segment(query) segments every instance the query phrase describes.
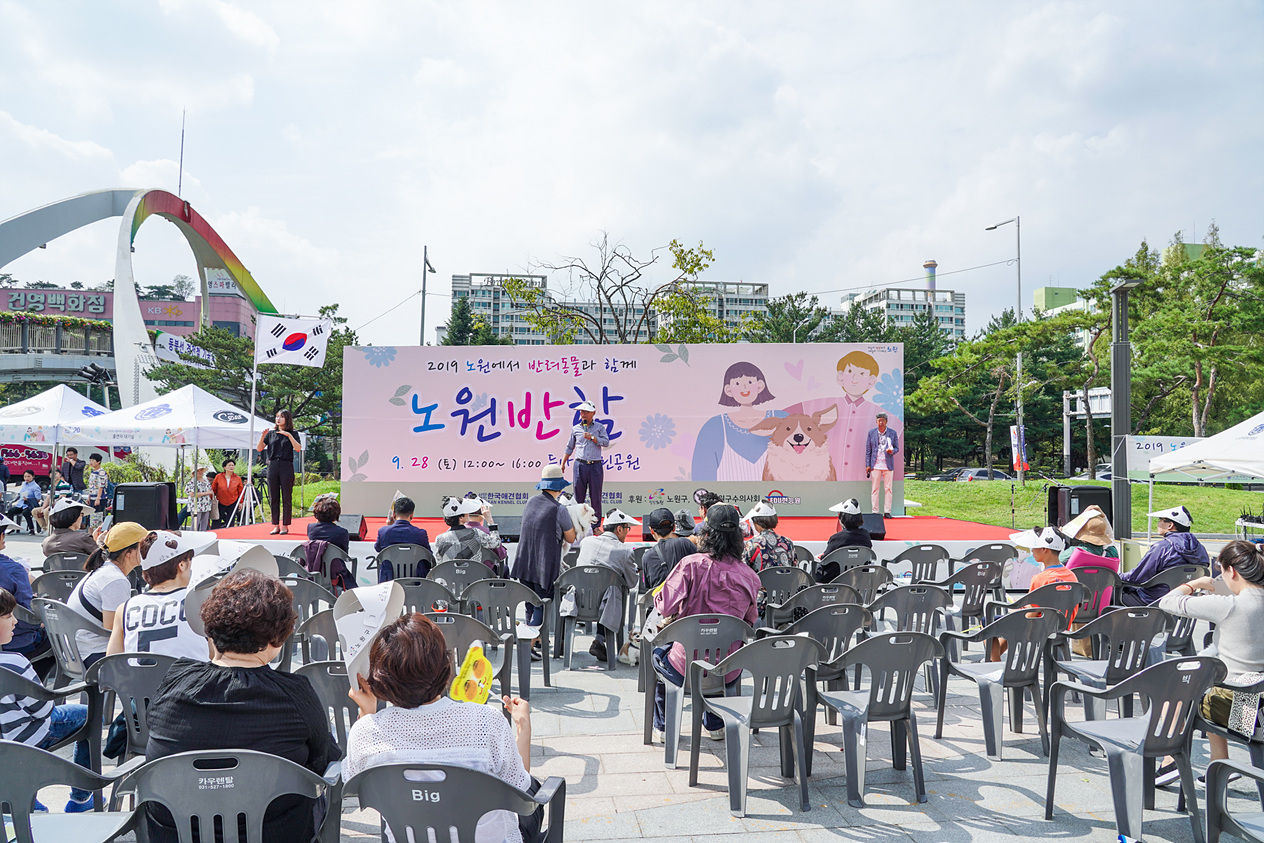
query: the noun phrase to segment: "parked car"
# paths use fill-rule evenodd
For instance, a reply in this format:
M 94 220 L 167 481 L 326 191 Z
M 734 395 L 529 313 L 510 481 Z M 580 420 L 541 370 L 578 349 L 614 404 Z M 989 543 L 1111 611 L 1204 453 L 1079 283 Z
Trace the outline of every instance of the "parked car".
M 986 480 L 1008 480 L 1013 479 L 1009 474 L 998 469 L 992 469 L 989 477 L 989 470 L 985 468 L 964 468 L 959 471 L 956 482 L 968 482 Z
M 928 481 L 944 481 L 948 482 L 956 480 L 958 476 L 965 469 L 959 468 L 952 468 L 940 473 L 923 478 Z

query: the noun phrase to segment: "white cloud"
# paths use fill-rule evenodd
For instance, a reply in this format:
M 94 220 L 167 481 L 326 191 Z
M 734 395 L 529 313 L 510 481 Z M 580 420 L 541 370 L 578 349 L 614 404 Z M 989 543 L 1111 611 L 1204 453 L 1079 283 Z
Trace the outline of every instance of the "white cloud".
M 0 132 L 36 152 L 51 151 L 63 158 L 79 161 L 94 159 L 108 159 L 112 156 L 110 151 L 97 143 L 85 140 L 77 141 L 68 140 L 51 131 L 24 124 L 20 122 L 7 112 L 0 111 Z

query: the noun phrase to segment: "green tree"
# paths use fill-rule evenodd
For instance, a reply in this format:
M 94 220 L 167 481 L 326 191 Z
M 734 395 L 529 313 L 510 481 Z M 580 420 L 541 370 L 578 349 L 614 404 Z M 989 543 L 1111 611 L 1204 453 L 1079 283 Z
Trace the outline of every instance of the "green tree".
M 25 287 L 29 289 L 57 289 L 58 285 L 50 282 L 42 281 L 30 281 L 25 283 Z
M 512 336 L 505 334 L 498 334 L 491 326 L 481 319 L 476 319 L 474 325 L 474 329 L 470 336 L 470 345 L 477 346 L 506 345 L 514 345 Z
M 193 279 L 189 276 L 184 274 L 178 274 L 173 277 L 171 284 L 174 293 L 181 300 L 190 300 L 195 294 L 197 290 L 197 286 Z
M 449 346 L 465 346 L 471 344 L 471 337 L 474 328 L 470 305 L 467 297 L 460 297 L 453 300 L 446 332 L 442 345 Z
M 803 292 L 797 292 L 792 294 L 769 299 L 765 311 L 750 317 L 744 333 L 745 338 L 752 342 L 763 343 L 813 342 L 813 333 L 831 318 L 828 310 L 820 305 L 816 296 Z

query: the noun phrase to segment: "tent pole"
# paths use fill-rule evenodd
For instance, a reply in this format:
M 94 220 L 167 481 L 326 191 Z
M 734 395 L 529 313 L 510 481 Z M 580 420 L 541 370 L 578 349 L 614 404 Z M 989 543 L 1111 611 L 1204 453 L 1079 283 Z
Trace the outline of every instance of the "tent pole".
M 251 496 L 247 498 L 247 516 L 241 520 L 243 524 L 254 524 L 253 473 L 253 467 L 257 451 L 254 436 L 256 405 L 256 396 L 258 365 L 257 355 L 258 351 L 256 342 L 251 382 L 251 400 L 249 416 L 250 420 L 249 449 L 248 453 L 246 487 L 243 493 Z
M 1154 512 L 1153 500 L 1154 484 L 1153 474 L 1151 474 L 1149 480 L 1149 506 L 1147 513 Z M 1147 540 L 1152 539 L 1152 520 L 1151 515 L 1147 514 Z

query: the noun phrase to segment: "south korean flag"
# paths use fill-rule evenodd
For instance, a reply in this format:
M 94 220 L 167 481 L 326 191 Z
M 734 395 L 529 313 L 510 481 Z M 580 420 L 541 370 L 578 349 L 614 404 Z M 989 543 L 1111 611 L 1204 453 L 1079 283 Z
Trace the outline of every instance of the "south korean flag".
M 256 328 L 255 362 L 320 367 L 324 365 L 328 340 L 333 327 L 330 319 L 259 315 Z

